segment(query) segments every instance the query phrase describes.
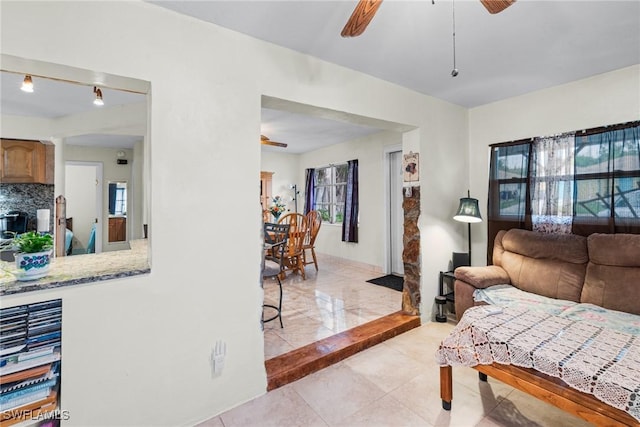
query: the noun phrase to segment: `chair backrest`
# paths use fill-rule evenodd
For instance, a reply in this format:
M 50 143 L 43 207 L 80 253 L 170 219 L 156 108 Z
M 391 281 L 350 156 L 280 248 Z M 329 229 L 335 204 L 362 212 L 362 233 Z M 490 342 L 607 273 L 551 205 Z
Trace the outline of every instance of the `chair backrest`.
M 289 234 L 288 253 L 289 257 L 301 254 L 308 228 L 307 220 L 304 215 L 297 213 L 289 213 L 281 217 L 278 223 L 281 224 L 290 224 Z
M 265 244 L 269 246 L 268 250 L 265 253 L 265 259 L 275 262 L 283 266 L 285 256 L 284 255 L 288 245 L 290 225 L 288 224 L 264 223 L 264 238 Z
M 312 210 L 307 213 L 306 216 L 308 227 L 308 232 L 305 238 L 304 246 L 313 246 L 322 222 L 322 218 L 318 211 Z
M 299 227 L 299 223 L 301 225 L 306 222 L 306 218 L 304 215 L 297 213 L 287 213 L 279 218 L 278 223 L 281 224 L 289 224 L 291 229 L 289 231 L 293 231 Z
M 96 229 L 96 225 L 94 222 L 90 231 L 90 235 L 87 246 L 87 254 L 95 253 L 95 245 Z

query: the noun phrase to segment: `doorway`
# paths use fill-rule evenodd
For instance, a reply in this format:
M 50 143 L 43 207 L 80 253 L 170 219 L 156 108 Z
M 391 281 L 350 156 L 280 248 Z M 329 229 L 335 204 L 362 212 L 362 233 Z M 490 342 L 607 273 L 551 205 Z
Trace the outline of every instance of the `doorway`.
M 387 153 L 387 174 L 388 196 L 387 201 L 388 223 L 387 227 L 388 231 L 387 273 L 402 276 L 404 275 L 403 252 L 404 214 L 402 203 L 403 203 L 403 183 L 402 160 L 402 150 L 397 148 L 392 148 Z
M 66 250 L 69 255 L 73 255 L 102 252 L 102 196 L 103 164 L 96 162 L 82 162 L 74 161 L 65 163 L 65 196 L 67 204 L 66 210 L 67 218 L 71 218 L 71 230 L 73 234 L 70 245 Z
M 273 171 L 272 195 L 290 195 L 293 183 L 300 187 L 305 181 L 307 168 L 317 168 L 350 158 L 355 152 L 361 163 L 363 197 L 360 206 L 363 220 L 359 225 L 359 233 L 363 238 L 359 244 L 334 243 L 341 241 L 341 226 L 328 223 L 323 224 L 316 245 L 317 256 L 321 257 L 319 272 L 311 267 L 305 281 L 295 276 L 287 276 L 286 292 L 290 300 L 301 306 L 297 311 L 291 310 L 292 304 L 287 305 L 289 311 L 301 314 L 289 319 L 284 315 L 284 328 L 267 323 L 264 330 L 266 360 L 277 359 L 283 354 L 302 347 L 402 309 L 403 294 L 396 290 L 367 283 L 371 279 L 390 272 L 391 213 L 387 206 L 394 206 L 394 273 L 403 274 L 402 258 L 404 221 L 401 164 L 405 133 L 415 130 L 412 126 L 389 122 L 263 96 L 262 101 L 261 132 L 276 141 L 287 143 L 287 147 L 261 145 L 261 170 Z M 390 156 L 391 152 L 397 152 L 394 156 L 394 202 L 390 203 Z M 265 300 L 277 300 L 277 288 L 264 286 Z M 375 303 L 360 299 L 360 297 L 375 299 Z M 355 301 L 344 301 L 345 297 L 356 297 Z M 312 334 L 307 333 L 311 324 L 315 325 Z M 330 276 L 340 271 L 340 278 Z M 327 288 L 326 283 L 337 284 Z M 296 208 L 292 199 L 291 210 Z

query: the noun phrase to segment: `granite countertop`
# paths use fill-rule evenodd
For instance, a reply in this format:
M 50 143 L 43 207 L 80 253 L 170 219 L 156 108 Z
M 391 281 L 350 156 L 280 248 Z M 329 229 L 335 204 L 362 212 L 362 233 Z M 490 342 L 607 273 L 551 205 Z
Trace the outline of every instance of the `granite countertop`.
M 17 269 L 14 262 L 5 262 L 0 265 L 0 296 L 8 295 L 74 285 L 145 274 L 150 272 L 150 267 L 148 262 L 147 239 L 129 241 L 131 249 L 108 252 L 97 254 L 76 255 L 65 257 L 57 257 L 52 260 L 49 275 L 41 279 L 29 281 L 20 281 L 16 279 Z

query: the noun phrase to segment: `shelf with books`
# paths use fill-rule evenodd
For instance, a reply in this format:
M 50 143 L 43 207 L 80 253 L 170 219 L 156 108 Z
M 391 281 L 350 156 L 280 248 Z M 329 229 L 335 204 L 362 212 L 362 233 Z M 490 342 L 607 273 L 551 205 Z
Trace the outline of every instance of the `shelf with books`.
M 0 427 L 4 427 L 25 421 L 37 419 L 57 409 L 60 395 L 62 308 L 62 300 L 55 300 L 0 309 Z

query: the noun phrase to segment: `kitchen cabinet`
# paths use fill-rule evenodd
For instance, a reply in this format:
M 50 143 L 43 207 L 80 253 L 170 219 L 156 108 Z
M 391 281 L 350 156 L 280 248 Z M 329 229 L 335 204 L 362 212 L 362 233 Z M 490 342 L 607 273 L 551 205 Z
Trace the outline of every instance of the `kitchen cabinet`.
M 126 240 L 126 217 L 109 217 L 108 238 L 108 242 L 120 242 Z
M 0 142 L 1 163 L 0 161 L 0 183 L 41 183 L 45 184 L 52 183 L 52 174 L 47 172 L 47 153 L 51 151 L 43 144 L 38 141 L 17 140 L 3 139 Z

